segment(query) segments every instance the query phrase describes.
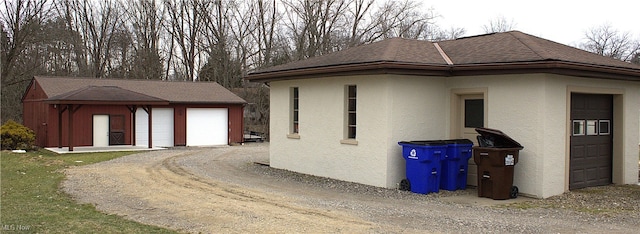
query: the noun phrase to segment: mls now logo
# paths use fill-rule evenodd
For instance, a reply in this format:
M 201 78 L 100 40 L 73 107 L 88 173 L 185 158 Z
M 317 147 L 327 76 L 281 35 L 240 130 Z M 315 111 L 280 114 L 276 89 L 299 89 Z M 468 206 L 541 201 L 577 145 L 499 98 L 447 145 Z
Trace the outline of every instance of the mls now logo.
M 407 158 L 418 159 L 417 155 L 417 151 L 414 149 L 412 149 L 409 154 L 409 157 Z

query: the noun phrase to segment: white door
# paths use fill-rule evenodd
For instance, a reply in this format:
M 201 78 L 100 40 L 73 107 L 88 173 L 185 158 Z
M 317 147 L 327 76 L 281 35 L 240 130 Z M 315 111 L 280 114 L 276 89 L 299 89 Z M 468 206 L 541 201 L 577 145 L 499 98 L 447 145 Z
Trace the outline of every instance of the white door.
M 228 145 L 228 109 L 224 108 L 187 108 L 186 114 L 187 120 L 186 126 L 187 144 L 189 146 L 201 146 L 224 145 Z
M 152 108 L 152 129 L 153 147 L 170 147 L 174 146 L 174 112 L 173 108 Z M 136 146 L 148 146 L 148 115 L 141 107 L 136 112 Z
M 478 127 L 485 127 L 486 119 L 484 94 L 475 94 L 471 95 L 459 95 L 459 107 L 458 128 L 460 131 L 458 137 L 472 140 L 475 146 L 478 146 L 477 137 L 478 133 L 474 129 Z M 468 165 L 467 184 L 477 186 L 478 175 L 477 168 L 472 156 L 469 160 Z
M 93 146 L 96 147 L 102 147 L 109 146 L 109 115 L 94 115 L 93 118 Z

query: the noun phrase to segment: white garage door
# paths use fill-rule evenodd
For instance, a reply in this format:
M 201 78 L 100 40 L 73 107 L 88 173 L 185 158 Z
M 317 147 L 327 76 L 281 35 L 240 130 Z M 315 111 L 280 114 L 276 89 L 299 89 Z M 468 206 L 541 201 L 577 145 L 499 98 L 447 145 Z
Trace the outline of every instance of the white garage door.
M 174 115 L 173 108 L 152 108 L 152 129 L 153 147 L 170 147 L 174 146 Z M 148 146 L 148 115 L 141 107 L 136 112 L 136 146 Z
M 187 145 L 192 146 L 228 145 L 228 109 L 224 108 L 187 108 Z

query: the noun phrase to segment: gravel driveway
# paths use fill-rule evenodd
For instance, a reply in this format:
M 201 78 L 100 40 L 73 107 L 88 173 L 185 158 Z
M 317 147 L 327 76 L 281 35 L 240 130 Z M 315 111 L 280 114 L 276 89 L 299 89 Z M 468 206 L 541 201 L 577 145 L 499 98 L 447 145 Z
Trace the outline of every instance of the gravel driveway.
M 636 233 L 640 228 L 640 190 L 635 186 L 610 186 L 576 191 L 544 200 L 520 198 L 509 204 L 475 196 L 475 189 L 424 195 L 390 189 L 386 189 L 304 175 L 271 168 L 254 162 L 268 163 L 268 143 L 260 143 L 234 147 L 172 149 L 134 154 L 106 162 L 66 169 L 67 178 L 61 188 L 79 202 L 92 204 L 105 213 L 116 214 L 139 222 L 191 233 L 336 233 L 479 233 L 493 232 L 502 233 L 612 233 Z

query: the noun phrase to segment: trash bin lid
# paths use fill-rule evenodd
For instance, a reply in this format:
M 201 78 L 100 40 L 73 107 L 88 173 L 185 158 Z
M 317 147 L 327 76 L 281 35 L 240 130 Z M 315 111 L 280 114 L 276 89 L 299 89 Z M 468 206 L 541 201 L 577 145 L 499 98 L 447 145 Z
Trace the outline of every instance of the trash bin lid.
M 439 140 L 420 140 L 418 141 L 404 141 L 398 142 L 398 144 L 403 145 L 409 144 L 411 145 L 430 146 L 440 146 L 445 145 L 447 144 L 443 141 Z
M 525 148 L 521 144 L 511 138 L 499 130 L 487 128 L 475 128 L 475 131 L 479 133 L 478 140 L 478 144 L 482 147 L 508 148 Z

